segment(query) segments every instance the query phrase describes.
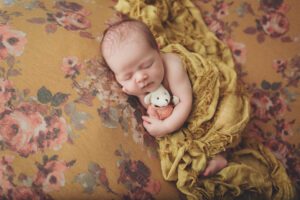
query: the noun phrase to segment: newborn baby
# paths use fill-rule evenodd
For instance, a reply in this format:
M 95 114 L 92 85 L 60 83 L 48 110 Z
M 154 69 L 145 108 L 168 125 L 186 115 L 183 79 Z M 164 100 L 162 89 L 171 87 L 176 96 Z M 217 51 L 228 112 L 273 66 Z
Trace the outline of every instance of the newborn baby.
M 189 78 L 181 60 L 180 56 L 174 53 L 161 53 L 154 37 L 148 27 L 141 21 L 129 19 L 121 21 L 111 26 L 105 32 L 101 44 L 102 56 L 107 65 L 113 72 L 118 83 L 122 86 L 122 90 L 127 94 L 137 96 L 145 108 L 147 108 L 144 99 L 146 95 L 155 90 L 162 84 L 172 95 L 176 96 L 180 99 L 179 103 L 175 106 L 170 116 L 163 120 L 158 119 L 150 116 L 143 116 L 143 125 L 150 135 L 157 137 L 163 137 L 181 128 L 184 123 L 187 119 L 192 109 L 192 87 Z M 227 161 L 223 156 L 219 154 L 209 161 L 207 166 L 202 175 L 207 176 L 215 173 L 227 165 Z

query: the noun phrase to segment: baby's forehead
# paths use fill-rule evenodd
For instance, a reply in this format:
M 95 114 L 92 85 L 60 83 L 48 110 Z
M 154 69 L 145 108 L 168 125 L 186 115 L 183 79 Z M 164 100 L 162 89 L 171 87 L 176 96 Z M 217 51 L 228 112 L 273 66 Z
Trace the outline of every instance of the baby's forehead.
M 110 56 L 114 52 L 115 48 L 119 48 L 120 46 L 121 45 L 142 39 L 144 39 L 145 36 L 144 36 L 142 28 L 138 26 L 139 25 L 132 22 L 130 22 L 128 23 L 121 24 L 115 27 L 113 27 L 107 31 L 103 39 L 102 46 L 102 53 L 105 57 Z

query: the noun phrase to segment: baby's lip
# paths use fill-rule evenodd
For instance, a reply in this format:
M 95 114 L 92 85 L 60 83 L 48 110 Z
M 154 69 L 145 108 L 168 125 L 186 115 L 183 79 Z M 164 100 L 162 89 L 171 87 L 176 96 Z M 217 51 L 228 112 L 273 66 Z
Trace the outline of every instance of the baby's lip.
M 145 85 L 141 88 L 144 89 L 151 85 L 153 82 L 148 82 L 150 83 L 144 84 Z

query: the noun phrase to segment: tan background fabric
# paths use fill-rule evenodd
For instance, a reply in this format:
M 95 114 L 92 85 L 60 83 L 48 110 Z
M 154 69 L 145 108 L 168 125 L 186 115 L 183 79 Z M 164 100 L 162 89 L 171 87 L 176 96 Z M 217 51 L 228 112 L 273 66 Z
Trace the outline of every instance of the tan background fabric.
M 127 99 L 116 86 L 110 75 L 98 62 L 99 56 L 99 42 L 106 20 L 113 18 L 112 1 L 89 0 L 67 1 L 65 4 L 53 1 L 26 1 L 10 0 L 1 2 L 0 9 L 0 59 L 1 72 L 0 77 L 0 130 L 1 159 L 0 166 L 1 197 L 12 197 L 19 200 L 21 195 L 39 198 L 46 195 L 54 199 L 121 199 L 126 195 L 140 199 L 147 197 L 158 199 L 179 199 L 179 194 L 173 184 L 163 181 L 158 158 L 155 155 L 156 144 L 141 128 L 135 117 L 140 115 L 141 109 L 132 99 Z M 273 150 L 275 154 L 284 164 L 293 181 L 299 183 L 300 173 L 299 146 L 299 98 L 300 48 L 299 41 L 300 33 L 299 14 L 300 4 L 295 0 L 283 0 L 280 5 L 272 1 L 246 1 L 240 2 L 203 0 L 196 2 L 213 31 L 218 33 L 221 39 L 228 43 L 236 54 L 240 52 L 242 56 L 236 56 L 238 72 L 251 92 L 260 96 L 252 96 L 253 120 L 249 126 L 247 134 L 255 137 Z M 257 28 L 257 19 L 262 24 L 262 17 L 272 14 L 273 19 L 279 16 L 285 28 L 278 31 Z M 275 59 L 284 60 L 286 78 L 276 71 L 272 64 Z M 73 62 L 67 77 L 61 66 L 68 66 L 68 60 Z M 273 90 L 267 89 L 268 83 L 281 83 L 280 87 L 273 84 Z M 44 138 L 48 130 L 52 138 Z M 275 28 L 277 22 L 273 21 L 271 27 Z M 52 161 L 48 161 L 53 155 L 57 155 Z M 31 130 L 38 130 L 34 136 Z M 275 31 L 278 35 L 272 38 Z M 263 88 L 259 86 L 264 81 Z M 128 158 L 123 153 L 129 153 Z M 292 84 L 286 85 L 292 80 Z M 75 109 L 69 109 L 75 105 Z

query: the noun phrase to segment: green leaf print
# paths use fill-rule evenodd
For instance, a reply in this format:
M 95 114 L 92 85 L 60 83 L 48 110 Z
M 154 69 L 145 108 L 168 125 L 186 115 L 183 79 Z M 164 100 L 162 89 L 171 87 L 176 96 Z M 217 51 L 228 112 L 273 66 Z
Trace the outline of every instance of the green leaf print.
M 37 93 L 38 101 L 44 104 L 45 104 L 49 103 L 52 99 L 52 94 L 50 90 L 49 90 L 44 86 L 40 88 Z

